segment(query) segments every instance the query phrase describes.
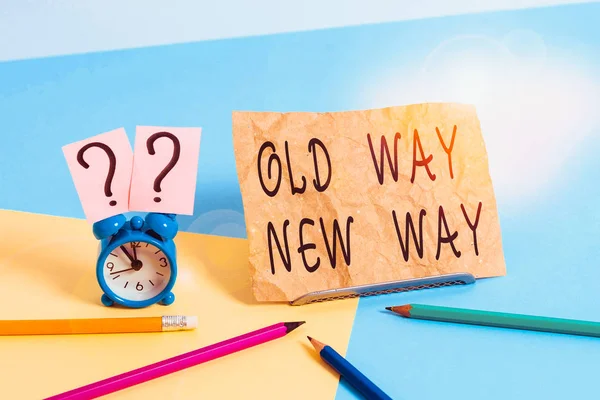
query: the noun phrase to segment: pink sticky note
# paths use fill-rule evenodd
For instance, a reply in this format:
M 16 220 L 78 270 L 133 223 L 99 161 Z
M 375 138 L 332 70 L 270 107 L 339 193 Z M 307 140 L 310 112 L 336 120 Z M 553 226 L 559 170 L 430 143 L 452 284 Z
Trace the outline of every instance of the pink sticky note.
M 136 130 L 136 135 L 134 149 L 134 158 L 129 207 L 133 211 L 160 212 L 187 215 L 193 214 L 201 134 L 201 128 L 148 127 L 138 126 Z
M 128 200 L 133 160 L 133 153 L 125 131 L 122 127 L 84 140 L 63 146 L 63 151 L 87 220 L 92 223 L 117 214 L 129 212 Z

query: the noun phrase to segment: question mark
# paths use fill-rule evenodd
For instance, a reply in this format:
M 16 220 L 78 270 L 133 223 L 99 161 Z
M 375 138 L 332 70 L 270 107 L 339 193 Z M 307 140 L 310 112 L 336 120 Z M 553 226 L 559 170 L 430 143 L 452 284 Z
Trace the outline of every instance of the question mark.
M 96 147 L 100 148 L 105 151 L 109 159 L 109 170 L 106 179 L 105 178 L 104 192 L 107 197 L 112 197 L 111 186 L 114 175 L 116 166 L 116 159 L 114 154 L 110 147 L 103 143 L 97 142 L 93 142 L 87 144 L 80 149 L 77 154 L 77 160 L 81 166 L 82 166 L 87 170 L 90 166 L 83 158 L 84 153 L 91 147 Z M 109 206 L 115 206 L 117 203 L 114 199 L 109 202 Z
M 158 139 L 162 137 L 166 137 L 170 139 L 173 143 L 174 147 L 173 154 L 169 163 L 165 166 L 161 172 L 154 181 L 154 185 L 153 187 L 155 192 L 161 192 L 161 188 L 160 186 L 163 180 L 176 164 L 178 161 L 180 154 L 180 142 L 176 136 L 168 132 L 159 132 L 150 136 L 147 140 L 147 150 L 150 155 L 155 155 L 154 142 Z M 155 202 L 160 202 L 161 198 L 156 196 L 154 199 Z

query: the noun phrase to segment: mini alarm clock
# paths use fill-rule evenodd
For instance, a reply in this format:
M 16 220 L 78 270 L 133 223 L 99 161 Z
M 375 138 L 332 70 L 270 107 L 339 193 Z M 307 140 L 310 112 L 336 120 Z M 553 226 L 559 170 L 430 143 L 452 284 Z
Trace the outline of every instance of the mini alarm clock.
M 128 221 L 122 213 L 94 223 L 93 228 L 94 235 L 100 242 L 96 270 L 97 280 L 103 292 L 101 300 L 105 306 L 119 305 L 131 308 L 141 308 L 157 303 L 168 305 L 174 302 L 175 297 L 172 291 L 177 276 L 176 249 L 173 239 L 177 235 L 178 227 L 174 214 L 150 213 L 144 218 L 135 215 Z

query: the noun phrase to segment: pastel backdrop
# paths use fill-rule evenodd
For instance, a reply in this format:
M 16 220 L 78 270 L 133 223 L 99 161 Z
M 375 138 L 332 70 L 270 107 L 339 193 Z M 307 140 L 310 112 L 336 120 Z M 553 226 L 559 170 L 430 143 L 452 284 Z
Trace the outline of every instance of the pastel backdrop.
M 600 216 L 598 179 L 600 138 L 600 3 L 430 18 L 350 27 L 175 44 L 0 62 L 0 108 L 3 130 L 0 151 L 0 208 L 79 219 L 85 218 L 61 151 L 63 145 L 124 126 L 132 143 L 136 126 L 198 126 L 203 128 L 194 215 L 177 217 L 183 231 L 244 239 L 246 233 L 231 141 L 231 110 L 336 111 L 435 101 L 473 102 L 478 109 L 499 207 L 508 276 L 478 282 L 474 286 L 360 299 L 346 355 L 383 385 L 394 399 L 443 398 L 477 399 L 586 397 L 595 390 L 595 368 L 600 345 L 592 339 L 404 321 L 381 310 L 387 305 L 416 302 L 600 320 L 598 306 Z M 336 398 L 357 398 L 350 388 L 341 383 Z

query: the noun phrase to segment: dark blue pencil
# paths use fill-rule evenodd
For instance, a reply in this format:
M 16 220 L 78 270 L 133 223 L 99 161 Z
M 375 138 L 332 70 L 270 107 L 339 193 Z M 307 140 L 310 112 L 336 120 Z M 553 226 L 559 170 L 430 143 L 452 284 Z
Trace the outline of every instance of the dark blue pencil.
M 393 400 L 357 369 L 331 347 L 320 342 L 308 336 L 309 340 L 322 359 L 326 362 L 344 378 L 349 383 L 357 390 L 368 400 Z

